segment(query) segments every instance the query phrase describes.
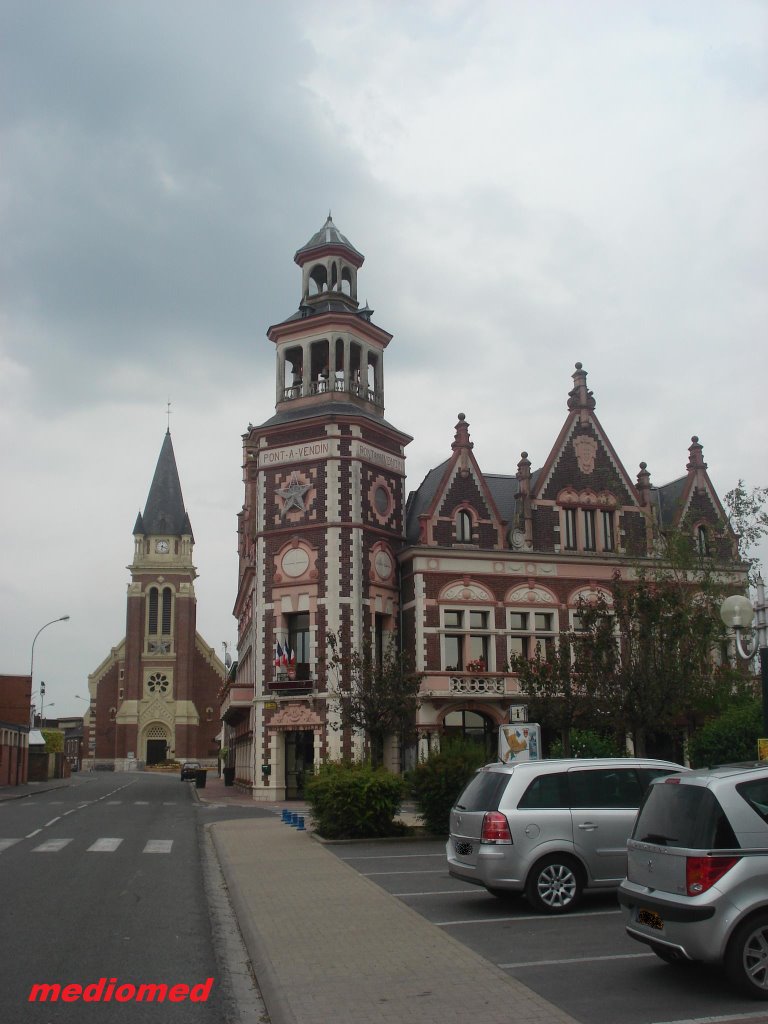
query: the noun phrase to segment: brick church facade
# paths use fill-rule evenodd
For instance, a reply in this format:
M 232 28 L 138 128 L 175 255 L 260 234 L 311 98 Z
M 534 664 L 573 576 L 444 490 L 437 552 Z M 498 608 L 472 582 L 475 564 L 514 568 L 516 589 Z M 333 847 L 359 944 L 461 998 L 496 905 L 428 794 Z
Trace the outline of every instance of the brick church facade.
M 572 628 L 579 599 L 605 593 L 616 570 L 628 579 L 638 561 L 655 559 L 659 532 L 673 527 L 688 532 L 700 552 L 713 557 L 737 587 L 745 587 L 745 573 L 737 561 L 736 539 L 708 475 L 698 437 L 691 440 L 684 474 L 665 486 L 653 487 L 645 462 L 632 479 L 598 420 L 585 369 L 577 362 L 567 399 L 566 420 L 539 470 L 523 451 L 513 475 L 482 471 L 464 414 L 459 414 L 447 459 L 405 500 L 405 450 L 412 438 L 384 418 L 384 354 L 392 336 L 373 322 L 371 309 L 358 305 L 357 276 L 364 259 L 329 218 L 324 225 L 294 256 L 302 279 L 299 311 L 267 330 L 276 356 L 276 414 L 243 436 L 244 505 L 239 516 L 239 586 L 234 610 L 238 623 L 238 660 L 223 691 L 221 710 L 234 777 L 260 800 L 299 796 L 305 774 L 323 760 L 364 754 L 361 736 L 343 733 L 321 671 L 327 631 L 342 635 L 354 646 L 367 639 L 376 650 L 396 633 L 423 675 L 416 750 L 387 749 L 389 767 L 397 769 L 437 748 L 443 735 L 469 735 L 489 743 L 523 699 L 515 676 L 506 669 L 512 655 L 552 643 L 561 630 Z
M 224 665 L 196 630 L 195 568 L 192 561 L 194 542 L 192 528 L 184 504 L 170 431 L 166 432 L 143 514 L 139 513 L 134 528 L 134 552 L 127 598 L 126 634 L 89 677 L 90 708 L 84 720 L 89 745 L 88 760 L 122 769 L 169 759 L 215 762 L 219 747 L 217 737 L 220 730 L 218 693 L 224 679 Z

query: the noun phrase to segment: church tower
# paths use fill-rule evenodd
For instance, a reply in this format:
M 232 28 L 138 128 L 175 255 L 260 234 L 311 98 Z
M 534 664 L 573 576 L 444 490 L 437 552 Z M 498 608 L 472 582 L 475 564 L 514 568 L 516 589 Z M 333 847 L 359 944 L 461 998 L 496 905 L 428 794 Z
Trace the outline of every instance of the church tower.
M 372 321 L 373 310 L 358 302 L 358 274 L 365 258 L 334 225 L 330 213 L 324 225 L 293 257 L 301 272 L 301 295 L 297 312 L 267 330 L 276 356 L 276 414 L 258 427 L 250 427 L 243 439 L 245 501 L 239 517 L 240 581 L 235 613 L 239 622 L 238 687 L 247 687 L 255 696 L 252 716 L 253 772 L 235 771 L 254 780 L 254 798 L 271 800 L 300 795 L 304 774 L 320 761 L 360 752 L 361 737 L 342 734 L 320 667 L 328 631 L 358 650 L 365 639 L 380 651 L 396 628 L 398 609 L 397 553 L 404 542 L 405 447 L 411 439 L 384 419 L 384 354 L 392 336 Z
M 134 550 L 127 601 L 126 637 L 89 679 L 96 758 L 113 759 L 118 767 L 136 760 L 150 764 L 169 759 L 213 759 L 218 751 L 215 739 L 218 731 L 217 692 L 225 674 L 222 663 L 196 632 L 195 568 L 192 561 L 194 541 L 191 524 L 185 507 L 170 432 L 166 432 L 143 513 L 139 513 L 133 530 Z

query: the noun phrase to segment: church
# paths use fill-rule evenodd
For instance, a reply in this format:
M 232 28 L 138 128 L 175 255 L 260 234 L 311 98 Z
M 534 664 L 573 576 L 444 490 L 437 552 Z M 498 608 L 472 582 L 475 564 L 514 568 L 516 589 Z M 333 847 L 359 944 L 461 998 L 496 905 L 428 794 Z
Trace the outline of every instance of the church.
M 196 631 L 196 600 L 194 584 L 197 575 L 193 562 L 194 535 L 184 503 L 170 430 L 166 431 L 143 513 L 138 514 L 133 531 L 133 559 L 127 597 L 126 634 L 88 678 L 90 708 L 84 719 L 91 765 L 123 770 L 170 760 L 195 760 L 215 765 L 219 749 L 219 691 L 225 676 L 224 666 L 213 650 Z
M 564 393 L 565 419 L 539 469 L 523 450 L 514 474 L 483 471 L 471 440 L 470 425 L 461 412 L 446 443 L 446 457 L 405 500 L 405 457 L 411 437 L 384 416 L 384 355 L 393 337 L 373 321 L 373 310 L 358 302 L 358 275 L 365 259 L 328 216 L 326 223 L 293 256 L 301 274 L 298 310 L 266 331 L 275 354 L 275 413 L 243 435 L 244 504 L 238 518 L 239 572 L 234 612 L 238 626 L 238 654 L 223 690 L 221 708 L 230 772 L 258 800 L 281 800 L 301 795 L 304 777 L 323 761 L 365 755 L 363 737 L 343 730 L 323 673 L 326 634 L 332 632 L 357 648 L 366 640 L 378 652 L 396 634 L 422 674 L 417 747 L 401 751 L 393 739 L 386 752 L 387 767 L 398 771 L 438 748 L 443 736 L 476 737 L 491 750 L 500 725 L 523 713 L 524 699 L 509 665 L 512 655 L 555 643 L 559 632 L 574 627 L 579 599 L 605 594 L 615 571 L 629 579 L 637 560 L 654 559 L 660 529 L 687 530 L 700 553 L 710 556 L 743 588 L 745 577 L 724 509 L 712 485 L 697 436 L 681 454 L 681 475 L 657 488 L 644 461 L 633 476 L 627 471 L 596 414 L 596 401 L 579 362 Z

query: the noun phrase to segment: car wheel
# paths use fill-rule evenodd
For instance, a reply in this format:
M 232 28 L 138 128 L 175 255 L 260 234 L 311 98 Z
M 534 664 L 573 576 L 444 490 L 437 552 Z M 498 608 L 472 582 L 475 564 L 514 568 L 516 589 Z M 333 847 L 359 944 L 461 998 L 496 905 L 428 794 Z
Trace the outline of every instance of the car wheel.
M 728 977 L 742 991 L 755 998 L 768 999 L 768 914 L 763 913 L 753 917 L 744 922 L 737 928 L 729 942 L 725 958 L 725 966 Z
M 526 883 L 525 894 L 528 901 L 534 908 L 545 913 L 555 914 L 570 911 L 580 902 L 584 886 L 582 871 L 575 861 L 566 856 L 553 855 L 539 861 L 529 873 Z

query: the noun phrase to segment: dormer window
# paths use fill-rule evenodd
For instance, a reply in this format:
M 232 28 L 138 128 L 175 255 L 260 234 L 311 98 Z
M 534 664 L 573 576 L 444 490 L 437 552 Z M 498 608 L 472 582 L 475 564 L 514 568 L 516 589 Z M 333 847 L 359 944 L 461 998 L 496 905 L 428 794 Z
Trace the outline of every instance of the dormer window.
M 698 554 L 701 556 L 707 556 L 710 554 L 707 530 L 706 526 L 700 525 L 696 528 L 696 543 Z
M 470 514 L 465 510 L 461 510 L 457 513 L 455 521 L 456 541 L 459 543 L 463 543 L 467 544 L 472 543 L 472 519 Z

